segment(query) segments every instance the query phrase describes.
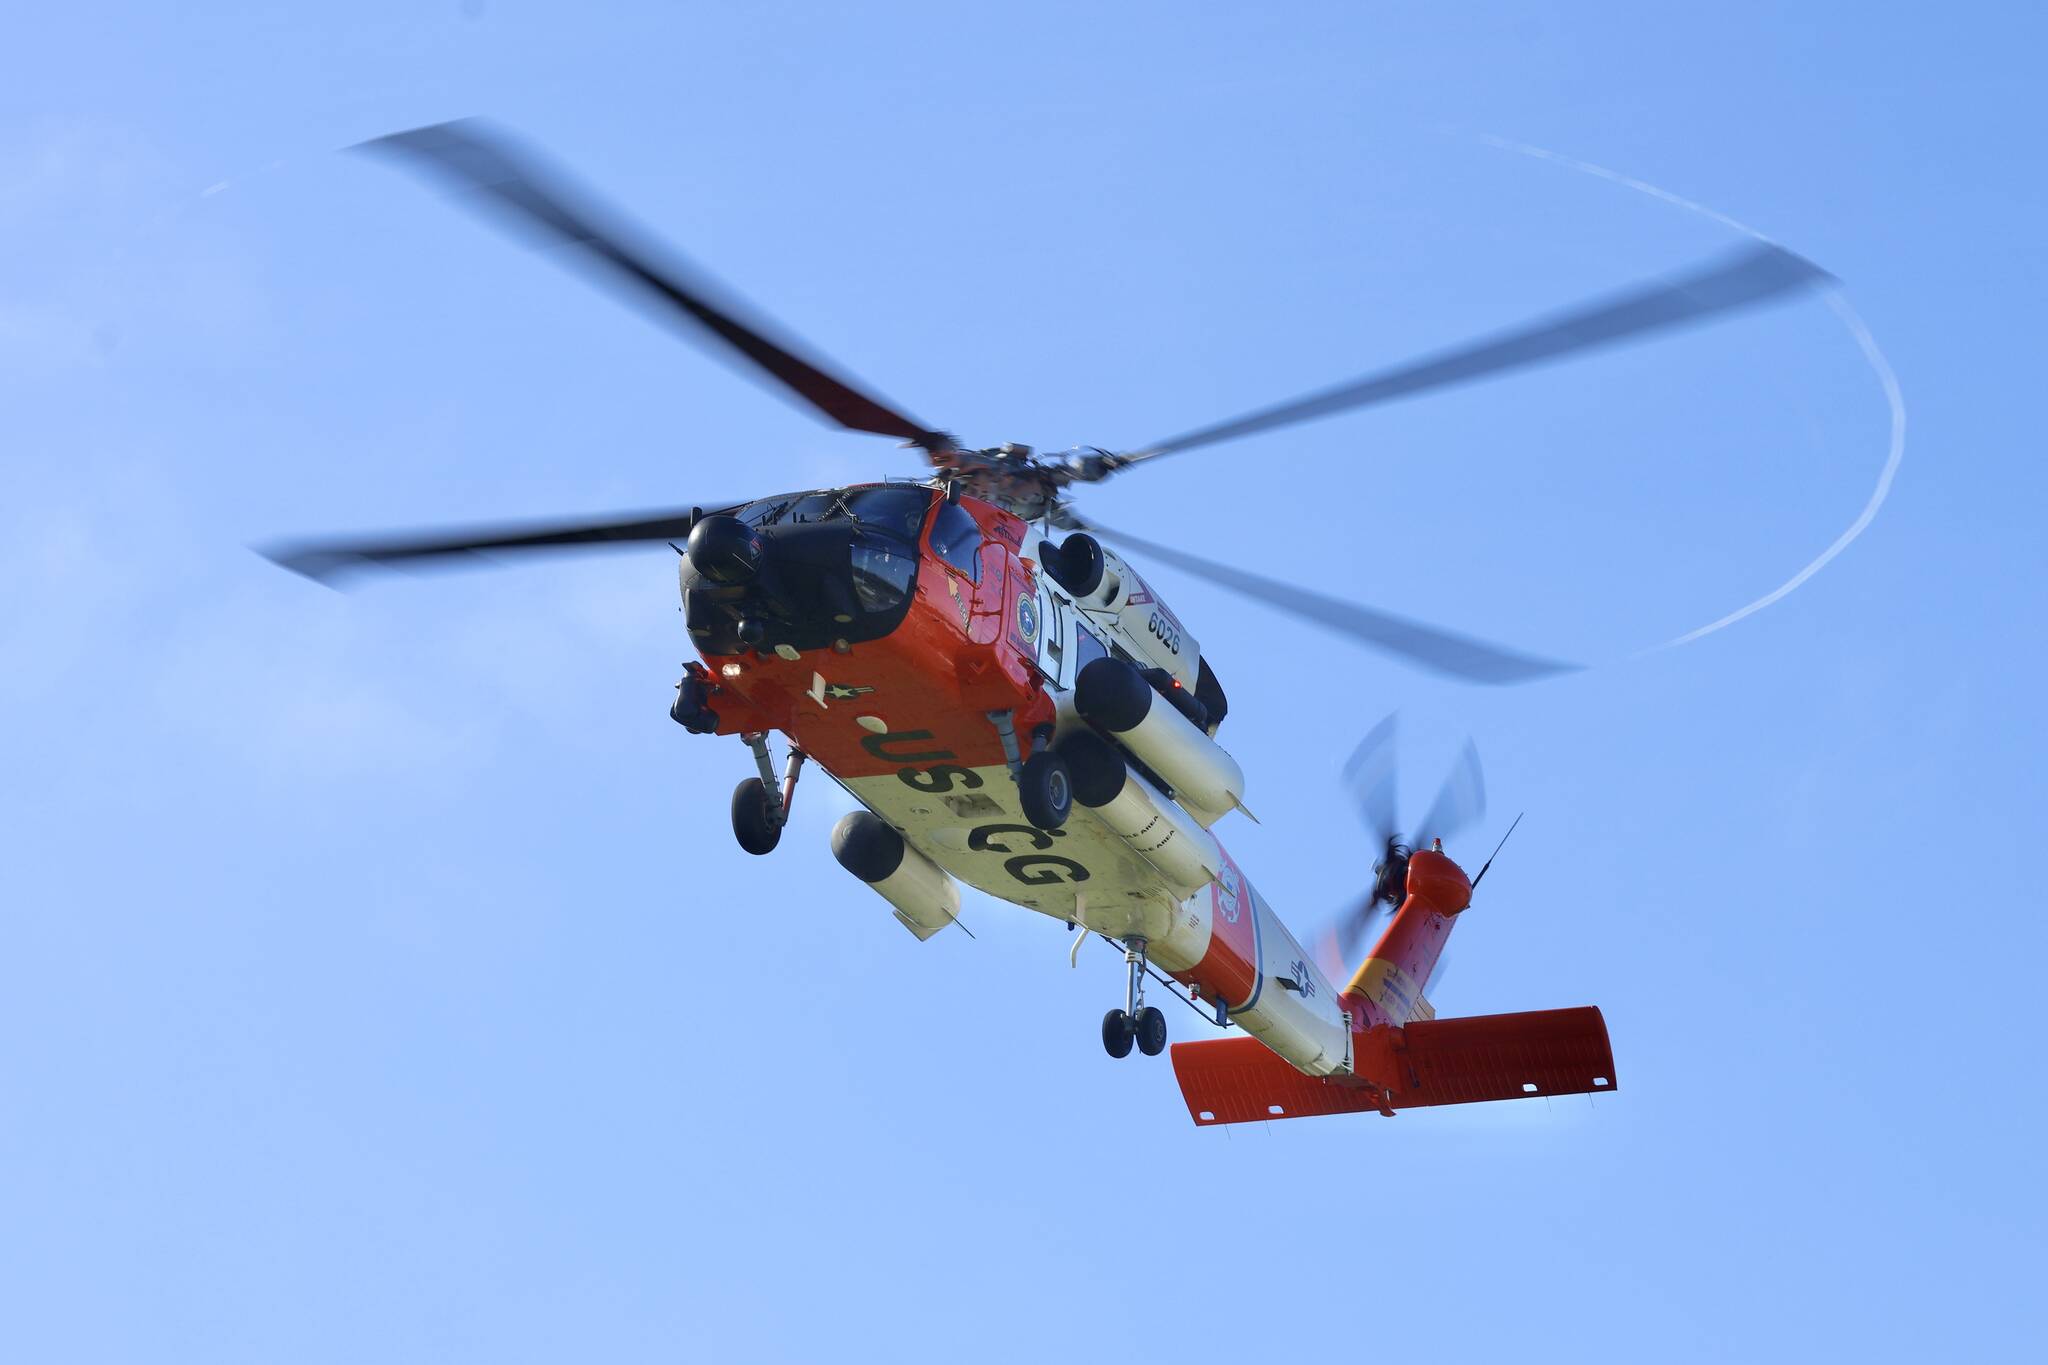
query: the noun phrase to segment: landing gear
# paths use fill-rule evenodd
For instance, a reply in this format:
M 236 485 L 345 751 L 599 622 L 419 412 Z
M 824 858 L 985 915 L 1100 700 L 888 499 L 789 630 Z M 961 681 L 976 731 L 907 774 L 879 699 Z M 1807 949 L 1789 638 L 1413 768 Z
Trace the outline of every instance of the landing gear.
M 1019 791 L 1020 804 L 1027 819 L 1037 828 L 1051 832 L 1063 828 L 1071 809 L 1073 797 L 1072 779 L 1065 759 L 1049 749 L 1053 727 L 1039 725 L 1030 738 L 1034 752 L 1025 758 L 1015 727 L 1012 711 L 994 711 L 987 713 L 1002 742 L 1009 769 Z
M 1073 797 L 1072 781 L 1065 760 L 1058 754 L 1049 750 L 1036 753 L 1022 764 L 1017 780 L 1021 805 L 1026 818 L 1039 829 L 1050 831 L 1062 828 L 1070 814 Z
M 1128 1056 L 1134 1043 L 1145 1056 L 1158 1056 L 1167 1044 L 1167 1028 L 1164 1016 L 1158 1009 L 1144 1004 L 1143 997 L 1147 943 L 1143 938 L 1130 938 L 1125 942 L 1125 958 L 1127 966 L 1127 1008 L 1110 1010 L 1103 1018 L 1102 1037 L 1105 1049 L 1112 1058 Z
M 1146 1056 L 1157 1056 L 1164 1050 L 1167 1040 L 1167 1029 L 1165 1017 L 1156 1007 L 1146 1006 L 1139 1011 L 1135 1018 L 1136 1039 L 1139 1050 Z
M 1113 1009 L 1105 1014 L 1102 1023 L 1102 1038 L 1105 1049 L 1111 1057 L 1121 1059 L 1131 1052 L 1135 1036 L 1135 1030 L 1130 1015 L 1121 1009 Z
M 780 811 L 770 804 L 769 791 L 759 777 L 750 777 L 741 782 L 734 791 L 731 810 L 734 833 L 739 844 L 746 852 L 759 856 L 770 852 L 778 845 L 783 826 Z
M 759 776 L 746 779 L 735 790 L 732 803 L 732 824 L 737 841 L 744 850 L 757 856 L 765 855 L 777 846 L 782 829 L 787 824 L 798 777 L 806 755 L 799 749 L 791 747 L 781 783 L 776 782 L 764 734 L 750 733 L 743 736 L 757 764 Z

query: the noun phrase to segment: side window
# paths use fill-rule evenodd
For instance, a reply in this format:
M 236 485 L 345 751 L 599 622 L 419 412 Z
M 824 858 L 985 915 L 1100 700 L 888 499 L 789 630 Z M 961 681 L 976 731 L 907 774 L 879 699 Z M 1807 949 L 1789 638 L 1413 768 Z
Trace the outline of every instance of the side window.
M 1096 659 L 1107 656 L 1109 652 L 1097 637 L 1085 627 L 1077 627 L 1074 677 L 1078 680 L 1079 672 Z
M 956 503 L 942 502 L 934 519 L 930 537 L 933 550 L 944 562 L 979 582 L 979 552 L 983 539 L 980 528 L 970 513 Z

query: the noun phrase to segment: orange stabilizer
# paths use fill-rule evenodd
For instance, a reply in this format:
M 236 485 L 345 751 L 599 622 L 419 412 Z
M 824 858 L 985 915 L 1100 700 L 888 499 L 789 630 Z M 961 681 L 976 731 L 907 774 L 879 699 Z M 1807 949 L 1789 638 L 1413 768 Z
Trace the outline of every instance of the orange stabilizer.
M 1596 1007 L 1575 1008 L 1424 1021 L 1400 1027 L 1382 1025 L 1354 1035 L 1354 1075 L 1320 1079 L 1302 1074 L 1251 1036 L 1173 1045 L 1172 1062 L 1192 1119 L 1200 1126 L 1374 1110 L 1388 1115 L 1405 1108 L 1566 1094 L 1603 1093 L 1616 1088 L 1611 1048 L 1602 1015 Z

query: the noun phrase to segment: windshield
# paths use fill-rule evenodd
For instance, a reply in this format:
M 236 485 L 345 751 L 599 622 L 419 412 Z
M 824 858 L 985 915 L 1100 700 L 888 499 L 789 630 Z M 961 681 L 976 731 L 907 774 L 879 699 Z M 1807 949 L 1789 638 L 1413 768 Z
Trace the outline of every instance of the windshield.
M 845 520 L 850 516 L 865 531 L 876 531 L 914 544 L 931 499 L 931 490 L 920 485 L 896 484 L 782 495 L 758 500 L 736 510 L 734 516 L 755 527 Z
M 916 580 L 919 535 L 934 492 L 924 485 L 898 483 L 785 494 L 759 499 L 734 510 L 733 515 L 755 528 L 825 524 L 852 525 L 844 568 L 850 571 L 853 590 L 861 611 L 875 617 L 901 613 Z

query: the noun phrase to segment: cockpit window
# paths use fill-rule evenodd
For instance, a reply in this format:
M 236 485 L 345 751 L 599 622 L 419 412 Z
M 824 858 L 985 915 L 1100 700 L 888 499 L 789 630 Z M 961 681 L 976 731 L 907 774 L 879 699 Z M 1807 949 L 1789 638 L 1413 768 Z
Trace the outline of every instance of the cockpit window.
M 847 503 L 862 527 L 894 536 L 914 545 L 931 499 L 931 491 L 924 486 L 887 485 L 856 490 L 848 494 Z
M 733 514 L 742 521 L 757 528 L 775 523 L 806 495 L 793 494 L 761 499 L 736 509 Z
M 850 516 L 863 527 L 915 543 L 932 496 L 930 489 L 922 485 L 898 484 L 780 495 L 751 502 L 733 512 L 739 519 L 757 528 L 775 524 L 794 524 L 839 521 Z
M 941 504 L 933 521 L 931 540 L 933 550 L 944 562 L 966 574 L 974 581 L 979 582 L 979 552 L 983 539 L 981 529 L 971 514 L 957 503 L 946 502 Z
M 920 534 L 934 495 L 927 485 L 899 483 L 783 494 L 760 499 L 735 509 L 732 514 L 752 527 L 853 523 L 849 554 L 853 589 L 863 612 L 880 615 L 901 610 L 915 582 Z M 967 529 L 975 530 L 970 516 Z
M 778 524 L 799 524 L 823 521 L 840 514 L 835 506 L 838 495 L 830 491 L 811 493 L 798 498 L 776 517 Z

